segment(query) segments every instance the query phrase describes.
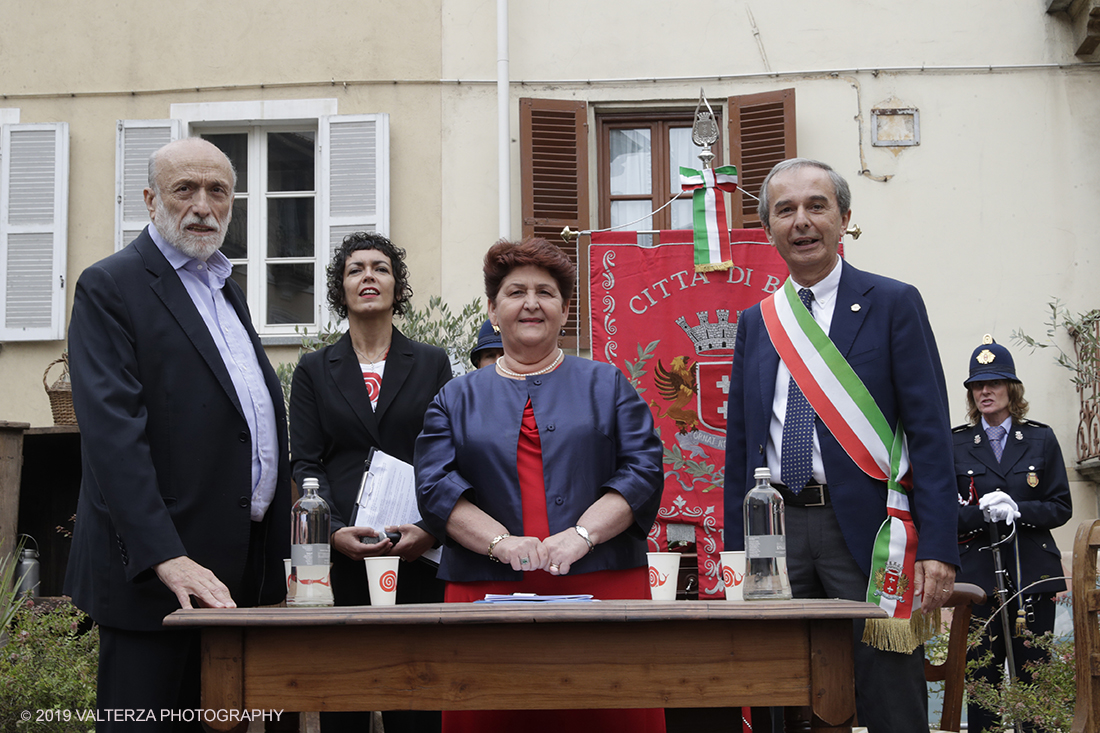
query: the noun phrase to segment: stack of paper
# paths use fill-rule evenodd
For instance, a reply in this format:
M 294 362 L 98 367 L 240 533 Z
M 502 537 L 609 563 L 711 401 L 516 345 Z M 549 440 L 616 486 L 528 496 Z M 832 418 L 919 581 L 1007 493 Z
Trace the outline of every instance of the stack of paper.
M 479 603 L 499 603 L 522 602 L 586 602 L 599 601 L 591 595 L 586 594 L 564 595 L 541 595 L 529 593 L 516 593 L 512 594 L 487 594 L 483 600 L 474 602 Z

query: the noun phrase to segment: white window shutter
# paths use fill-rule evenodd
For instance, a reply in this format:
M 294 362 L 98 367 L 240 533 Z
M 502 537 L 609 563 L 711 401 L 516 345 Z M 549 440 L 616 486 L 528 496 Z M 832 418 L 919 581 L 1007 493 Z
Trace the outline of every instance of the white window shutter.
M 326 260 L 347 234 L 357 231 L 375 231 L 389 236 L 389 114 L 367 114 L 363 115 L 335 115 L 320 117 L 320 139 L 322 196 L 321 208 Z
M 319 228 L 315 292 L 326 293 L 325 269 L 334 251 L 348 234 L 358 231 L 377 232 L 389 236 L 389 114 L 378 114 L 321 116 L 319 120 L 320 171 L 318 193 Z M 319 302 L 319 323 L 335 324 L 335 319 L 324 302 Z
M 0 132 L 0 283 L 3 287 L 3 297 L 0 301 L 0 341 L 64 340 L 65 336 L 65 283 L 69 157 L 69 130 L 67 122 L 5 125 Z
M 166 119 L 162 120 L 118 120 L 116 132 L 116 186 L 115 251 L 120 250 L 137 237 L 149 222 L 148 212 L 144 200 L 143 192 L 148 182 L 148 161 L 151 154 L 164 145 L 180 138 L 182 133 L 182 123 L 178 120 Z

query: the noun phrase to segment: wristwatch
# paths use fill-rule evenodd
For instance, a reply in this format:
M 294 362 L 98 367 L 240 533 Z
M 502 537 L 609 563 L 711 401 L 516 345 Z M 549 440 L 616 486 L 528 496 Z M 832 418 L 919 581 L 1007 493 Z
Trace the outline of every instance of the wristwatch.
M 591 539 L 587 529 L 579 525 L 575 525 L 574 528 L 578 535 L 588 544 L 590 554 L 594 549 L 594 544 Z

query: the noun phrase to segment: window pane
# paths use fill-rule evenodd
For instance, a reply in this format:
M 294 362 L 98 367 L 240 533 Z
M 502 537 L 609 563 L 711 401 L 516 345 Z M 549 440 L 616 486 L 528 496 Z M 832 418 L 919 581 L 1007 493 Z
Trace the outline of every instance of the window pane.
M 312 131 L 294 132 L 268 133 L 268 190 L 272 192 L 279 191 L 313 191 L 315 187 L 314 178 L 314 158 L 316 133 Z
M 248 201 L 246 197 L 237 197 L 234 202 L 232 217 L 221 252 L 231 259 L 243 259 L 247 257 L 247 205 Z
M 224 152 L 230 160 L 236 170 L 238 177 L 236 192 L 243 193 L 248 191 L 247 181 L 248 163 L 248 133 L 232 133 L 230 134 L 203 134 L 202 138 L 212 143 Z
M 268 200 L 268 238 L 267 257 L 314 257 L 314 197 L 307 198 L 284 198 Z
M 243 293 L 245 293 L 247 299 L 247 265 L 243 263 L 234 263 L 232 271 L 231 278 L 241 289 Z
M 652 188 L 650 129 L 646 128 L 641 129 L 613 129 L 609 131 L 610 161 L 609 181 L 611 195 L 650 195 Z
M 314 310 L 314 264 L 279 264 L 268 266 L 267 324 L 313 323 L 315 319 Z
M 628 230 L 649 230 L 653 228 L 652 221 L 651 204 L 649 200 L 640 201 L 615 201 L 611 203 L 611 228 L 629 224 Z
M 671 215 L 671 229 L 693 229 L 692 194 L 686 193 L 670 205 Z
M 692 133 L 690 127 L 677 127 L 668 130 L 670 158 L 670 190 L 673 195 L 681 190 L 679 178 L 679 170 L 681 166 L 698 170 L 702 168 L 702 163 L 698 156 L 704 149 L 694 144 L 691 139 Z

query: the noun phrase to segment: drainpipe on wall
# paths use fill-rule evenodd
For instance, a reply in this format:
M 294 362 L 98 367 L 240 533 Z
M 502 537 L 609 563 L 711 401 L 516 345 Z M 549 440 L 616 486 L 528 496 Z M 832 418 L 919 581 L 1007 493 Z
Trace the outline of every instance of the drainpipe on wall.
M 498 178 L 499 200 L 499 237 L 504 238 L 511 238 L 510 207 L 510 118 L 509 79 L 508 28 L 508 0 L 497 0 L 497 82 L 498 104 Z

